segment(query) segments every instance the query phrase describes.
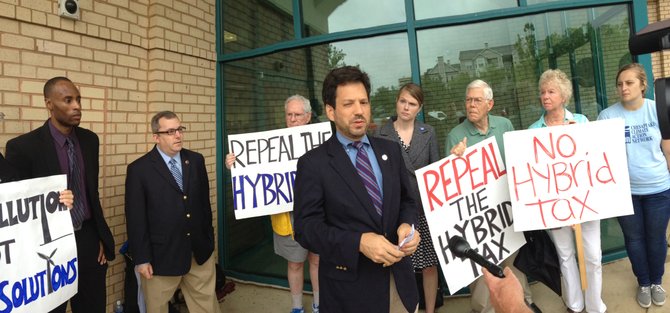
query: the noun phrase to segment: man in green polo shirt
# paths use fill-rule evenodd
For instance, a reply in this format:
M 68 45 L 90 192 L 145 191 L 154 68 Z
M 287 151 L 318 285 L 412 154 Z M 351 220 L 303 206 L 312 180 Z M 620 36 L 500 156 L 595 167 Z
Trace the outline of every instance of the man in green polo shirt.
M 483 80 L 473 80 L 466 88 L 465 108 L 467 119 L 450 131 L 446 140 L 446 155 L 455 154 L 461 156 L 468 145 L 474 145 L 490 137 L 495 136 L 503 161 L 505 158 L 504 151 L 503 136 L 505 132 L 514 130 L 512 123 L 506 118 L 489 114 L 494 104 L 492 88 Z M 481 276 L 470 285 L 471 295 L 471 306 L 472 312 L 483 313 L 495 312 L 489 300 L 489 294 L 484 280 Z M 533 302 L 526 275 L 512 265 L 518 253 L 514 253 L 501 263 L 503 267 L 508 266 L 512 269 L 523 287 L 525 300 L 529 303 L 533 312 L 541 312 Z
M 495 135 L 502 158 L 504 159 L 503 133 L 514 130 L 512 123 L 507 118 L 488 114 L 494 104 L 492 89 L 487 83 L 481 80 L 473 80 L 466 88 L 466 97 L 465 101 L 466 119 L 450 131 L 446 140 L 446 153 L 447 155 L 464 150 L 467 145 L 471 146 Z

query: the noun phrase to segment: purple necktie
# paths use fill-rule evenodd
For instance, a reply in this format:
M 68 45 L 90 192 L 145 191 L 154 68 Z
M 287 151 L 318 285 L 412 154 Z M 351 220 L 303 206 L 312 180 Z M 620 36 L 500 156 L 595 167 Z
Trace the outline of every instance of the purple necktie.
M 373 170 L 367 153 L 364 147 L 364 143 L 360 141 L 352 142 L 353 147 L 357 148 L 356 161 L 356 169 L 371 199 L 377 213 L 381 216 L 382 214 L 382 202 L 381 193 Z
M 81 184 L 80 177 L 80 171 L 76 156 L 76 152 L 73 141 L 69 137 L 66 138 L 68 161 L 69 170 L 68 171 L 68 178 L 69 186 L 74 196 L 74 202 L 73 207 L 70 211 L 74 230 L 80 230 L 85 217 L 82 193 L 84 189 Z

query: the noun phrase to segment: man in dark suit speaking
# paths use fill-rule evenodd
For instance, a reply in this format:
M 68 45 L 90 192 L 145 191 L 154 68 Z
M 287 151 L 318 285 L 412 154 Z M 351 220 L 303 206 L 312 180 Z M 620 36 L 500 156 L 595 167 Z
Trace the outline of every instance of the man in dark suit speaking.
M 296 240 L 304 247 L 321 255 L 319 270 L 321 294 L 321 312 L 417 312 L 418 296 L 411 261 L 408 257 L 416 250 L 420 239 L 411 226 L 416 222 L 415 200 L 408 195 L 408 180 L 398 144 L 387 140 L 368 137 L 366 133 L 371 120 L 370 83 L 367 74 L 354 67 L 347 66 L 330 71 L 324 80 L 322 94 L 328 118 L 335 124 L 336 135 L 319 147 L 308 152 L 299 159 L 295 184 L 295 200 L 294 205 Z
M 130 251 L 136 266 L 136 270 L 141 276 L 141 286 L 145 297 L 147 313 L 168 313 L 168 302 L 177 288 L 181 288 L 190 313 L 214 313 L 220 311 L 215 292 L 215 261 L 213 256 L 214 240 L 208 178 L 203 156 L 196 152 L 182 148 L 185 129 L 176 114 L 169 111 L 162 111 L 153 116 L 151 123 L 153 138 L 156 144 L 152 150 L 129 165 L 127 170 L 125 208 Z
M 79 275 L 78 280 L 78 292 L 69 302 L 74 313 L 104 313 L 106 309 L 106 283 L 107 261 L 114 260 L 114 244 L 113 237 L 104 217 L 99 197 L 98 186 L 99 162 L 99 140 L 96 134 L 79 126 L 82 115 L 80 92 L 67 77 L 54 77 L 46 82 L 44 88 L 44 98 L 50 117 L 41 127 L 7 142 L 6 159 L 17 172 L 15 179 L 35 178 L 60 174 L 68 174 L 68 187 L 74 195 L 74 206 L 71 211 L 77 249 Z M 51 312 L 66 312 L 67 301 Z

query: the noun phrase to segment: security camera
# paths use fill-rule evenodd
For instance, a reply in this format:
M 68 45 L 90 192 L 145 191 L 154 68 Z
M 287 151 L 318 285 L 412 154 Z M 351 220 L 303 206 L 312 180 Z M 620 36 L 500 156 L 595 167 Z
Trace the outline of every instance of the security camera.
M 80 11 L 79 0 L 58 0 L 58 14 L 62 17 L 71 19 L 76 20 L 80 20 Z

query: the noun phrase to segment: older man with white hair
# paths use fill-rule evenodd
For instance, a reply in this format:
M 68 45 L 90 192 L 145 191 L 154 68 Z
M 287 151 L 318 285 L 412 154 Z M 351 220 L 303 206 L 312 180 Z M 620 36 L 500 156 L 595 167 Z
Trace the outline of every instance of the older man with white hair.
M 281 256 L 288 261 L 287 277 L 292 299 L 292 308 L 291 313 L 304 313 L 302 302 L 302 296 L 304 281 L 304 261 L 309 260 L 309 268 L 313 292 L 313 297 L 312 312 L 319 313 L 319 299 L 318 272 L 319 256 L 305 249 L 296 242 L 293 237 L 294 232 L 293 227 L 293 212 L 286 212 L 273 215 L 271 217 L 274 241 L 274 250 L 276 254 Z M 309 123 L 312 117 L 310 101 L 304 97 L 296 94 L 286 99 L 284 104 L 285 110 L 285 121 L 287 127 L 292 127 L 305 125 Z M 231 153 L 226 156 L 226 167 L 229 169 L 233 167 L 235 160 L 235 155 Z
M 483 80 L 473 80 L 466 88 L 465 102 L 466 120 L 451 130 L 446 138 L 446 154 L 462 155 L 467 146 L 476 144 L 490 137 L 495 137 L 501 154 L 504 159 L 503 133 L 514 130 L 512 123 L 507 118 L 489 114 L 494 104 L 492 88 Z M 495 312 L 489 298 L 489 293 L 483 279 L 481 277 L 469 286 L 472 294 L 471 301 L 472 312 L 486 313 Z M 533 312 L 542 312 L 532 301 L 532 295 L 525 274 L 514 267 L 513 263 L 518 253 L 514 253 L 502 262 L 502 266 L 509 266 L 518 278 L 523 288 L 525 298 Z

